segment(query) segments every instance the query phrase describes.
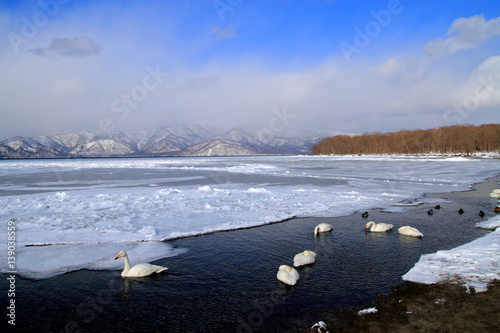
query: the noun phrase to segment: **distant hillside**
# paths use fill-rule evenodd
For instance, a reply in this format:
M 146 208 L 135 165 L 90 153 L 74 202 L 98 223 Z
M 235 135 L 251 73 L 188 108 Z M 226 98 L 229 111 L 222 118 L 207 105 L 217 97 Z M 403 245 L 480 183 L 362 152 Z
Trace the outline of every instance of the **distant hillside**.
M 228 130 L 201 123 L 196 123 L 179 126 L 140 131 L 124 132 L 92 132 L 72 133 L 60 135 L 47 135 L 30 138 L 22 137 L 15 137 L 0 141 L 0 159 L 33 158 L 70 158 L 93 157 L 126 157 L 149 156 L 222 156 L 272 154 L 310 154 L 311 147 L 322 138 L 332 133 L 307 130 L 291 129 L 275 132 L 268 129 L 236 129 Z
M 371 133 L 355 136 L 339 135 L 325 138 L 312 147 L 312 153 L 326 155 L 337 154 L 341 155 L 364 154 L 424 154 L 428 153 L 451 154 L 471 154 L 481 152 L 500 152 L 500 124 L 487 124 L 478 126 L 468 125 L 458 125 L 425 130 L 402 130 L 398 132 L 382 133 Z

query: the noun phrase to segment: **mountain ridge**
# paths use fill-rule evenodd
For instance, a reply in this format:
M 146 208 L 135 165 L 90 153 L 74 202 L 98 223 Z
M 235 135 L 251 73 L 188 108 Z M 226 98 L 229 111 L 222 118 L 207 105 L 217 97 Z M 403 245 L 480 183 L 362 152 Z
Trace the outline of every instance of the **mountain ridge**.
M 235 128 L 227 129 L 212 125 L 200 123 L 190 124 L 152 129 L 133 131 L 101 132 L 85 132 L 50 135 L 41 135 L 29 138 L 17 136 L 0 141 L 0 159 L 59 158 L 112 157 L 143 157 L 166 156 L 214 156 L 279 154 L 311 154 L 311 147 L 332 132 L 297 129 L 288 129 L 277 132 L 265 132 L 261 129 L 241 128 Z

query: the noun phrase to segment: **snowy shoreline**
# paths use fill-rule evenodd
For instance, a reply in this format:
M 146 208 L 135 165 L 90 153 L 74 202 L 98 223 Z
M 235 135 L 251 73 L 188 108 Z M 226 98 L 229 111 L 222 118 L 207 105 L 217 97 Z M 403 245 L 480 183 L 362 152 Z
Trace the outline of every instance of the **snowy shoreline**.
M 500 279 L 500 216 L 496 215 L 488 220 L 476 223 L 476 228 L 480 228 L 488 230 L 493 230 L 491 233 L 465 244 L 447 251 L 438 251 L 435 253 L 422 255 L 419 260 L 412 269 L 402 276 L 402 280 L 425 284 L 448 283 L 458 283 L 464 285 L 468 293 L 473 291 L 478 292 L 483 292 L 487 290 L 489 285 L 492 281 Z
M 497 229 L 489 234 L 471 242 L 450 250 L 437 252 L 432 254 L 424 254 L 411 270 L 401 277 L 406 281 L 425 284 L 448 283 L 459 283 L 465 286 L 468 293 L 472 292 L 472 288 L 476 292 L 483 292 L 487 290 L 489 283 L 500 278 L 500 219 L 497 217 L 491 219 L 496 221 Z

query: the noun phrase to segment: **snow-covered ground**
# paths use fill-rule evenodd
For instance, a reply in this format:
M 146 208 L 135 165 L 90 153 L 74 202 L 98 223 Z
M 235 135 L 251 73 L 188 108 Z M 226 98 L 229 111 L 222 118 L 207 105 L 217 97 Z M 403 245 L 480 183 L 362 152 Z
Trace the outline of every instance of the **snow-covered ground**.
M 172 248 L 165 240 L 212 232 L 260 225 L 297 216 L 339 216 L 374 207 L 383 207 L 390 211 L 399 211 L 406 208 L 397 204 L 407 198 L 419 198 L 422 194 L 466 190 L 473 184 L 498 174 L 500 160 L 461 158 L 382 156 L 341 157 L 337 156 L 271 156 L 266 157 L 61 160 L 38 160 L 0 161 L 0 218 L 4 221 L 15 221 L 16 269 L 21 276 L 40 279 L 79 269 L 119 269 L 123 263 L 113 260 L 119 250 L 127 250 L 131 258 L 144 262 L 181 254 L 187 249 Z M 7 271 L 7 242 L 0 242 L 0 273 Z
M 496 216 L 486 221 L 475 224 L 478 227 L 488 229 L 495 229 L 493 232 L 476 240 L 453 249 L 446 251 L 441 251 L 431 254 L 422 255 L 420 259 L 412 269 L 402 277 L 405 280 L 419 283 L 430 284 L 445 282 L 460 283 L 464 285 L 469 292 L 472 288 L 477 292 L 481 292 L 486 290 L 489 283 L 493 280 L 500 279 L 500 216 Z

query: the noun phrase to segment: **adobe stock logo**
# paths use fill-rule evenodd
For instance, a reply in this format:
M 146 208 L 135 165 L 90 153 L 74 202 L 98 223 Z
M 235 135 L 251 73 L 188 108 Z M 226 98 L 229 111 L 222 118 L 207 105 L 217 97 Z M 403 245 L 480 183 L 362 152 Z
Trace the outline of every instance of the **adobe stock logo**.
M 212 3 L 214 9 L 219 17 L 220 21 L 224 21 L 224 16 L 226 12 L 231 12 L 239 5 L 244 1 L 242 0 L 214 0 Z
M 452 123 L 462 123 L 475 111 L 479 108 L 482 103 L 491 98 L 500 86 L 500 81 L 493 79 L 493 74 L 489 74 L 488 77 L 480 76 L 477 79 L 477 83 L 473 92 L 468 95 L 460 102 L 453 105 L 453 108 L 447 110 L 443 115 L 443 120 Z
M 20 33 L 11 32 L 6 35 L 15 53 L 19 53 L 20 46 L 24 44 L 28 44 L 32 39 L 36 37 L 40 30 L 48 24 L 50 19 L 55 17 L 60 11 L 61 5 L 66 5 L 70 0 L 51 0 L 45 1 L 41 0 L 36 3 L 41 9 L 37 11 L 29 18 L 25 16 L 21 17 L 22 25 Z
M 169 77 L 170 73 L 161 71 L 158 64 L 155 69 L 148 66 L 144 69 L 147 73 L 142 79 L 141 83 L 131 88 L 129 93 L 122 93 L 119 98 L 117 98 L 112 101 L 110 106 L 111 112 L 118 114 L 118 119 L 123 121 L 128 118 L 132 110 L 138 108 L 141 102 L 143 102 L 149 95 L 149 93 L 158 88 L 165 78 Z M 106 117 L 100 120 L 99 125 L 99 129 L 102 131 L 113 131 L 115 128 L 115 124 L 111 118 Z
M 384 9 L 377 12 L 372 10 L 369 15 L 374 18 L 365 24 L 363 29 L 358 26 L 354 26 L 354 32 L 353 43 L 351 44 L 342 41 L 339 46 L 348 64 L 352 61 L 351 57 L 355 54 L 360 54 L 361 50 L 369 46 L 373 39 L 377 37 L 381 33 L 382 29 L 387 27 L 391 22 L 394 15 L 400 14 L 403 10 L 399 0 L 390 0 L 387 5 L 387 9 Z
M 297 116 L 294 114 L 288 113 L 286 106 L 281 110 L 273 109 L 274 116 L 269 120 L 269 126 L 261 129 L 258 133 L 258 137 L 260 141 L 264 142 L 266 144 L 270 144 L 275 137 L 281 132 L 285 131 L 290 125 L 290 120 L 295 118 Z

